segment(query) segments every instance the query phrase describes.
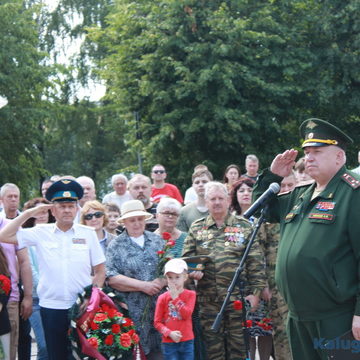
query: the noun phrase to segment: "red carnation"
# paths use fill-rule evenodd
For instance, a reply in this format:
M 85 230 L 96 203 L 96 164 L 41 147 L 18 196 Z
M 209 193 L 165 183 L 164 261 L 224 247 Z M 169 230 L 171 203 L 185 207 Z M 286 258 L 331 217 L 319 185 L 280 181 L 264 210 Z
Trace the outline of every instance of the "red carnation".
M 175 241 L 171 240 L 167 242 L 167 246 L 171 247 L 175 246 Z
M 5 295 L 9 295 L 11 287 L 11 283 L 10 279 L 6 276 L 4 275 L 0 275 L 0 293 L 4 293 Z
M 91 346 L 95 348 L 96 349 L 97 349 L 99 345 L 98 340 L 96 337 L 92 337 L 88 339 L 87 340 Z
M 110 309 L 112 308 L 108 309 L 107 314 L 108 312 L 108 317 L 111 318 L 116 317 L 114 316 L 118 316 L 121 314 L 115 309 Z
M 132 337 L 132 340 L 134 344 L 138 344 L 140 340 L 138 334 L 134 333 L 131 337 Z
M 134 336 L 133 335 L 135 332 L 135 330 L 133 329 L 132 329 L 127 332 L 130 336 Z
M 93 330 L 98 330 L 99 329 L 99 325 L 93 321 L 92 321 L 90 325 L 90 328 Z
M 253 324 L 252 320 L 246 320 L 246 322 L 242 324 L 244 325 L 242 326 L 246 326 L 246 328 L 249 328 L 253 326 Z
M 243 306 L 242 302 L 239 300 L 235 300 L 233 303 L 233 308 L 236 310 L 242 310 Z
M 121 334 L 121 335 L 119 340 L 121 345 L 121 346 L 125 348 L 129 348 L 130 347 L 132 342 L 131 339 L 130 335 L 128 333 L 125 333 Z
M 165 252 L 161 250 L 156 252 L 158 253 L 156 254 L 161 255 L 165 253 Z
M 113 335 L 107 335 L 104 341 L 105 344 L 109 346 L 113 345 Z
M 134 325 L 132 320 L 128 318 L 124 318 L 124 320 L 122 324 L 124 327 L 128 327 Z
M 109 305 L 105 304 L 104 303 L 101 307 L 101 309 L 105 312 L 106 312 L 110 309 Z
M 120 331 L 120 325 L 118 324 L 113 324 L 112 327 L 112 331 L 114 334 L 118 334 Z
M 103 313 L 97 313 L 94 318 L 94 321 L 97 322 L 101 322 L 107 319 L 108 319 L 107 315 Z
M 170 240 L 172 236 L 171 235 L 169 232 L 163 232 L 162 235 L 163 239 L 166 240 Z

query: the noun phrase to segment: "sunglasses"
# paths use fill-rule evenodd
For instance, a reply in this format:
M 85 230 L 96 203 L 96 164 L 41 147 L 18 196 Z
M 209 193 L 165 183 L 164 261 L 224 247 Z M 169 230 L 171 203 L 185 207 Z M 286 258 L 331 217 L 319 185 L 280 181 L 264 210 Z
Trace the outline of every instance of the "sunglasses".
M 161 174 L 165 173 L 165 170 L 154 170 L 153 173 L 156 174 Z
M 84 219 L 87 220 L 91 220 L 93 217 L 98 218 L 102 217 L 104 214 L 104 212 L 101 212 L 99 211 L 97 212 L 84 215 Z

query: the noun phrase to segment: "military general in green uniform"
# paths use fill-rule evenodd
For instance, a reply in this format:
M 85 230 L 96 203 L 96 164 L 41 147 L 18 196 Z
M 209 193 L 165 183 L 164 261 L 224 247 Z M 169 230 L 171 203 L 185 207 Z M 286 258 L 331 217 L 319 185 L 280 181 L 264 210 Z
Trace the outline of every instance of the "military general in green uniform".
M 189 233 L 184 243 L 183 256 L 206 255 L 210 261 L 205 264 L 204 272 L 197 271 L 189 274 L 191 278 L 198 280 L 197 293 L 197 299 L 200 309 L 200 318 L 205 342 L 207 347 L 208 359 L 213 360 L 241 360 L 246 358 L 242 326 L 242 311 L 234 310 L 231 302 L 240 298 L 239 289 L 235 287 L 230 304 L 226 309 L 219 333 L 215 333 L 210 329 L 220 309 L 228 289 L 245 250 L 251 230 L 251 224 L 243 218 L 239 219 L 229 213 L 230 198 L 225 185 L 218 182 L 210 182 L 205 185 L 205 196 L 206 204 L 209 210 L 209 216 L 195 221 L 190 228 Z M 254 309 L 258 303 L 260 293 L 266 285 L 266 279 L 264 269 L 263 255 L 256 240 L 247 259 L 243 278 L 247 284 L 249 295 L 246 297 Z
M 333 340 L 351 330 L 356 340 L 360 340 L 360 177 L 345 168 L 346 159 L 345 148 L 353 141 L 338 128 L 328 122 L 318 119 L 307 119 L 300 127 L 301 136 L 305 139 L 302 145 L 305 155 L 305 170 L 316 181 L 312 184 L 300 186 L 290 193 L 275 198 L 270 205 L 270 216 L 271 220 L 280 222 L 281 234 L 276 267 L 276 282 L 289 307 L 289 315 L 287 328 L 294 360 L 314 360 L 327 359 L 326 344 L 330 339 L 330 348 L 336 344 Z M 271 182 L 279 182 L 290 173 L 297 156 L 297 150 L 288 150 L 276 156 L 269 169 L 264 171 L 260 177 L 254 191 L 255 198 L 266 190 Z M 349 353 L 354 349 L 350 348 Z

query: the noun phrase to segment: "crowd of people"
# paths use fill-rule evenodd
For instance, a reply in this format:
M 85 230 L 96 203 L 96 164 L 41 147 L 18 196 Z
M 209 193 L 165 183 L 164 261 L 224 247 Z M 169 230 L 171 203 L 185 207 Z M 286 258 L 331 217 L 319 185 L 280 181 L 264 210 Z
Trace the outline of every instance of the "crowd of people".
M 164 166 L 158 163 L 152 167 L 151 175 L 135 174 L 129 179 L 123 174 L 114 174 L 111 179 L 113 191 L 98 200 L 94 181 L 89 177 L 55 176 L 43 182 L 40 197 L 28 200 L 20 211 L 20 190 L 15 184 L 7 183 L 1 187 L 2 210 L 0 218 L 0 358 L 30 360 L 32 328 L 37 345 L 37 359 L 73 359 L 72 346 L 68 336 L 70 310 L 80 292 L 90 285 L 101 288 L 106 285 L 122 298 L 139 335 L 141 351 L 146 359 L 242 360 L 249 357 L 254 360 L 257 351 L 261 360 L 320 360 L 328 358 L 326 346 L 315 346 L 317 339 L 332 339 L 352 329 L 354 340 L 360 340 L 360 314 L 358 310 L 359 258 L 356 220 L 358 206 L 355 202 L 360 184 L 358 175 L 345 169 L 345 148 L 352 140 L 333 125 L 318 119 L 308 119 L 301 127 L 305 156 L 296 161 L 298 152 L 292 149 L 276 156 L 270 167 L 259 174 L 259 159 L 253 154 L 246 156 L 244 174 L 236 163 L 227 166 L 222 181 L 214 181 L 211 171 L 203 164 L 197 165 L 191 177 L 191 185 L 183 198 L 177 186 L 166 182 L 167 174 Z M 236 286 L 224 311 L 220 328 L 216 333 L 212 329 L 234 275 L 244 254 L 258 214 L 247 219 L 243 215 L 272 182 L 280 183 L 280 193 L 269 201 L 269 213 L 247 255 L 241 278 L 242 286 Z M 160 256 L 169 242 L 171 258 L 160 270 Z

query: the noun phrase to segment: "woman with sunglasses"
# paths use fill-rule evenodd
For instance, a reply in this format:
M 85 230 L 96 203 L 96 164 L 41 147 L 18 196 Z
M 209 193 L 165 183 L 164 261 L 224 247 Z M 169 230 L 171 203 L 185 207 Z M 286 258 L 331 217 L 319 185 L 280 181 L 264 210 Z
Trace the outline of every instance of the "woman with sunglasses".
M 95 199 L 91 201 L 87 201 L 82 208 L 80 219 L 80 223 L 88 226 L 94 228 L 99 241 L 105 255 L 106 249 L 109 244 L 116 236 L 104 230 L 108 223 L 108 218 L 105 206 Z

